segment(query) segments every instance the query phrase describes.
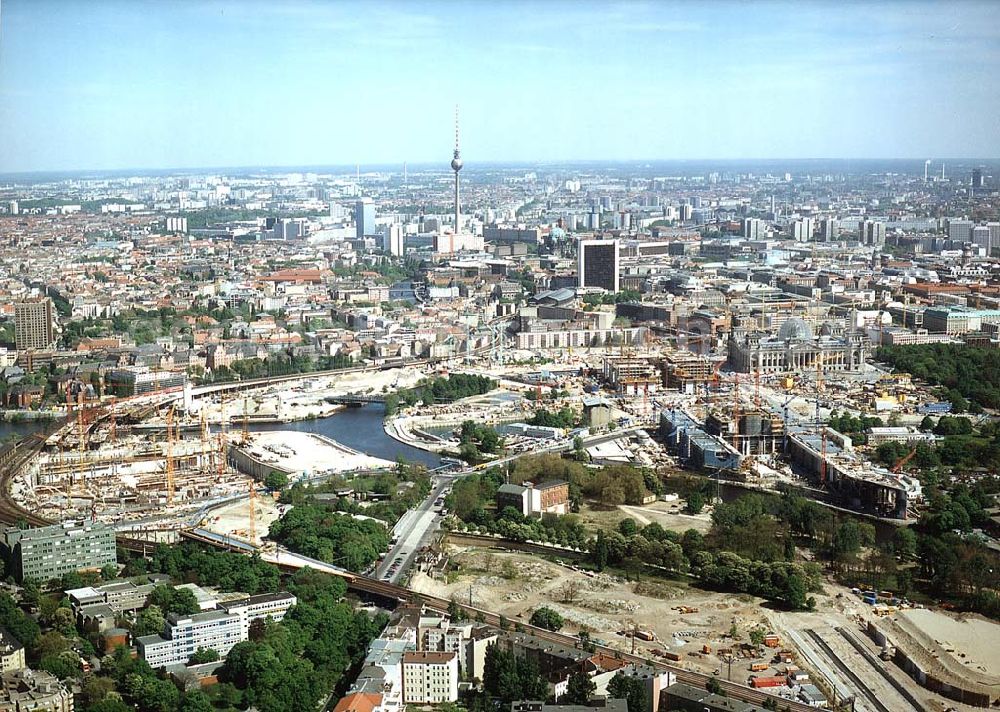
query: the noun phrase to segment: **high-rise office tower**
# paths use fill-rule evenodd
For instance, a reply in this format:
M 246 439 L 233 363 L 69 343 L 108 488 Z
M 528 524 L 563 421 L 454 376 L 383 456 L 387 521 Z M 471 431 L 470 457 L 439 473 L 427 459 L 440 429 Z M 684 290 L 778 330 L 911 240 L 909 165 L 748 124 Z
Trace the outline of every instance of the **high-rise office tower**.
M 363 239 L 366 235 L 375 235 L 375 208 L 374 204 L 370 198 L 363 198 L 355 203 L 356 238 Z
M 19 203 L 15 200 L 11 200 L 8 204 L 8 213 L 11 215 L 19 215 Z
M 975 189 L 984 187 L 984 181 L 983 170 L 980 168 L 974 168 L 972 171 L 971 183 L 971 187 Z
M 989 231 L 989 251 L 991 255 L 994 250 L 1000 249 L 1000 222 L 988 222 L 987 227 Z
M 457 235 L 460 228 L 460 196 L 459 173 L 463 166 L 463 162 L 460 156 L 459 139 L 459 132 L 458 109 L 456 105 L 455 116 L 455 147 L 452 160 L 450 166 L 454 173 L 454 217 L 455 223 L 454 230 Z
M 50 348 L 54 343 L 54 313 L 52 300 L 46 297 L 25 300 L 15 303 L 15 344 L 19 350 L 42 349 Z
M 578 286 L 583 287 L 598 287 L 613 293 L 619 291 L 619 242 L 615 240 L 580 240 L 578 254 Z
M 971 236 L 972 243 L 985 249 L 987 254 L 989 254 L 991 248 L 990 241 L 990 228 L 986 224 L 972 227 Z

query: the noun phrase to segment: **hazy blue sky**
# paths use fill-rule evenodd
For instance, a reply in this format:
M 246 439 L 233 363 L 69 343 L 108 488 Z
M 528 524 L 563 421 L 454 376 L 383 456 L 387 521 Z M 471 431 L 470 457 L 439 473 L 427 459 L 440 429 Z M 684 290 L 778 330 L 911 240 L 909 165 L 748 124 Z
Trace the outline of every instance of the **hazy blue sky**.
M 141 0 L 3 0 L 0 26 L 0 172 L 49 169 L 341 164 L 450 160 L 454 104 L 460 104 L 466 162 L 515 160 L 833 157 L 1000 157 L 1000 2 L 865 3 L 515 2 L 476 0 L 428 3 Z

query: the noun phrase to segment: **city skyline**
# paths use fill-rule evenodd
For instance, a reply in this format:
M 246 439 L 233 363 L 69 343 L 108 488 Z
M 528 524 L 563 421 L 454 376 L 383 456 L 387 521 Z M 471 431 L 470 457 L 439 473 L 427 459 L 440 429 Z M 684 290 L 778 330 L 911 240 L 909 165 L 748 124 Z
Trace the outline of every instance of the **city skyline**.
M 615 3 L 611 5 L 504 3 L 497 7 L 452 3 L 350 5 L 303 2 L 281 4 L 190 2 L 167 4 L 25 2 L 7 0 L 0 15 L 0 168 L 5 172 L 168 169 L 238 166 L 446 164 L 451 151 L 453 106 L 462 106 L 463 151 L 474 163 L 828 158 L 987 159 L 1000 155 L 999 96 L 990 89 L 1000 61 L 995 8 L 988 3 L 894 3 L 890 6 L 811 4 L 804 9 L 785 3 L 733 4 Z

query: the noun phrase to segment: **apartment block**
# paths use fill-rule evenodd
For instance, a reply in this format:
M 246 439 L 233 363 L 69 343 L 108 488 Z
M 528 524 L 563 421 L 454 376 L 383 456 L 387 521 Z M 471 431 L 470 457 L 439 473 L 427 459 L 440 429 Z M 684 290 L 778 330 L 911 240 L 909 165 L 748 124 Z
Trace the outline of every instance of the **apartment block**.
M 455 702 L 458 698 L 458 655 L 453 652 L 440 652 L 416 651 L 403 654 L 403 683 L 404 703 L 409 704 L 436 704 L 446 702 Z
M 20 582 L 29 579 L 47 581 L 67 573 L 90 569 L 99 569 L 108 564 L 117 564 L 115 531 L 98 522 L 86 521 L 68 521 L 63 523 L 32 529 L 9 528 L 4 531 L 2 545 L 13 564 L 15 575 Z

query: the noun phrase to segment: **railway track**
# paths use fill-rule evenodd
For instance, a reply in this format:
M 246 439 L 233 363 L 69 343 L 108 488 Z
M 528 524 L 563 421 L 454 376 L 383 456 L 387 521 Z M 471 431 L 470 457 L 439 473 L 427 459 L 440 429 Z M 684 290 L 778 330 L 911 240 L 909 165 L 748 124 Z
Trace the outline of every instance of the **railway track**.
M 677 681 L 704 689 L 710 680 L 716 680 L 727 695 L 736 699 L 760 705 L 769 700 L 778 699 L 782 710 L 790 712 L 814 712 L 814 708 L 798 702 L 779 698 L 738 683 L 730 682 L 715 676 L 688 670 L 652 660 L 652 667 L 672 673 Z M 350 572 L 345 571 L 337 575 L 345 579 L 349 590 L 403 603 L 420 603 L 436 611 L 447 613 L 451 601 L 417 592 L 401 586 Z M 534 627 L 528 624 L 519 623 L 525 630 L 538 638 L 570 648 L 576 647 L 579 643 L 578 637 Z M 629 654 L 607 646 L 596 645 L 597 651 L 639 665 L 647 665 L 648 659 L 641 656 Z M 481 614 L 486 623 L 499 627 L 501 616 L 493 612 L 459 603 L 469 617 L 474 619 Z M 246 554 L 245 550 L 210 538 L 199 536 L 196 532 L 186 531 L 182 534 L 186 539 L 221 548 Z M 282 564 L 281 568 L 289 571 L 298 570 L 292 566 Z
M 822 651 L 830 662 L 854 684 L 856 691 L 864 697 L 867 704 L 881 712 L 893 712 L 881 701 L 876 693 L 859 677 L 855 671 L 848 667 L 821 636 L 814 630 L 810 629 L 805 632 Z
M 919 712 L 928 712 L 928 707 L 922 703 L 901 683 L 886 670 L 885 664 L 860 642 L 854 634 L 843 627 L 837 626 L 834 630 L 845 639 L 871 666 L 875 668 L 884 679 L 906 700 Z

